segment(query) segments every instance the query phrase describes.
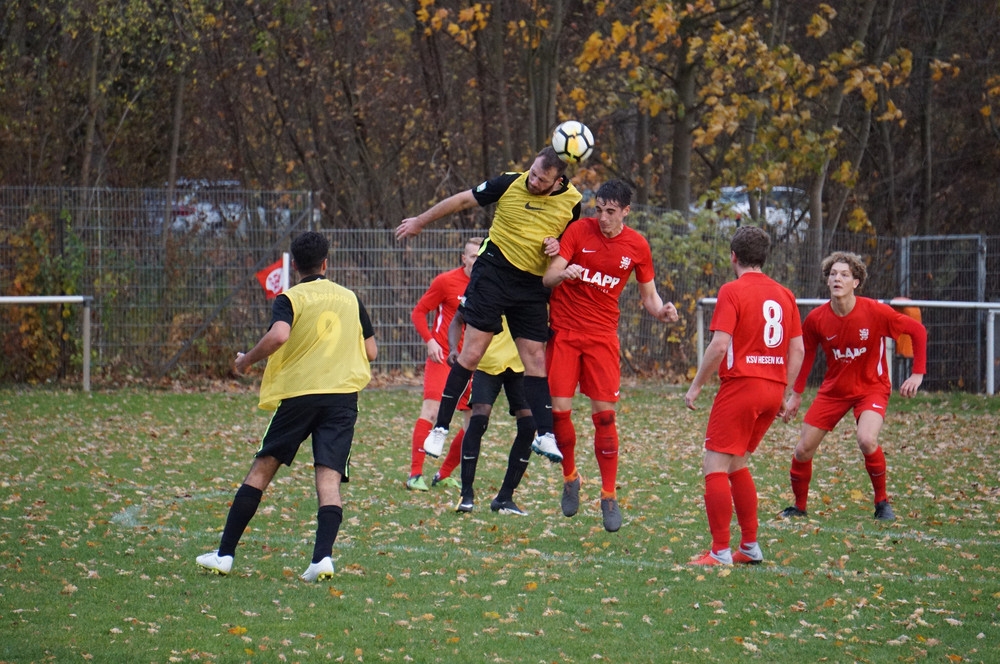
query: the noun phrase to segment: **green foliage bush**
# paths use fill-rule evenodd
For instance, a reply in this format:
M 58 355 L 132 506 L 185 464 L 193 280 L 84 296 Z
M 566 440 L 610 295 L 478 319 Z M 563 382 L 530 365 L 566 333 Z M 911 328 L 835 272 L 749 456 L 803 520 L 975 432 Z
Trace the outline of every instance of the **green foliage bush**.
M 0 247 L 13 261 L 0 269 L 7 294 L 18 296 L 79 294 L 85 259 L 84 245 L 70 227 L 68 215 L 64 214 L 56 223 L 45 214 L 33 213 L 18 227 L 0 229 Z M 38 383 L 64 376 L 71 366 L 78 367 L 82 364 L 80 336 L 70 332 L 80 327 L 80 308 L 66 304 L 49 305 L 26 304 L 0 307 L 0 319 L 3 323 L 5 352 L 0 357 L 0 380 L 22 383 Z

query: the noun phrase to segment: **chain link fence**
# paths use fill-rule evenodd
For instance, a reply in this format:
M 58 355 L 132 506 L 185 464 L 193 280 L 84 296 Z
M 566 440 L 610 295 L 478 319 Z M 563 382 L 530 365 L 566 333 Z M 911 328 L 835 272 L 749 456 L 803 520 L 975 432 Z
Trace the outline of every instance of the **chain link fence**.
M 255 277 L 257 271 L 279 259 L 296 233 L 320 227 L 320 217 L 309 192 L 254 192 L 227 182 L 186 182 L 174 189 L 0 188 L 0 295 L 89 295 L 94 298 L 93 361 L 95 379 L 229 377 L 233 356 L 256 342 L 270 321 L 270 304 Z M 641 310 L 636 287 L 628 287 L 622 299 L 620 332 L 624 375 L 659 375 L 670 381 L 687 380 L 697 363 L 695 307 L 699 298 L 712 296 L 731 277 L 728 244 L 733 224 L 717 217 L 686 220 L 660 209 L 635 206 L 627 222 L 647 236 L 653 249 L 659 292 L 678 306 L 682 320 L 673 326 L 660 323 Z M 462 247 L 468 237 L 486 234 L 484 228 L 441 228 L 399 243 L 391 230 L 351 229 L 323 230 L 331 240 L 330 278 L 358 292 L 373 319 L 380 348 L 377 372 L 409 374 L 420 370 L 426 351 L 410 320 L 411 309 L 436 274 L 458 266 Z M 845 233 L 831 237 L 828 247 L 856 252 L 868 258 L 870 279 L 863 293 L 880 299 L 903 295 L 922 300 L 1000 301 L 1000 237 L 965 236 L 924 240 L 876 237 Z M 80 374 L 79 311 L 63 305 L 0 306 L 0 332 L 4 345 L 0 379 L 3 383 L 38 383 Z M 938 309 L 924 312 L 931 343 L 927 389 L 983 390 L 984 320 L 978 312 Z M 812 253 L 794 240 L 775 245 L 766 271 L 802 297 L 825 297 L 827 292 Z

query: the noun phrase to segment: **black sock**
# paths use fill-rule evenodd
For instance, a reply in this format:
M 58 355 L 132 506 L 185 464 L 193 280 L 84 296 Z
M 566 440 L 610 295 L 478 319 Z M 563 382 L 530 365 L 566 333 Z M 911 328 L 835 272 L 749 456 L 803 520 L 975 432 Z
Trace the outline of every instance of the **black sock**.
M 553 421 L 549 388 L 546 377 L 524 375 L 524 388 L 525 396 L 534 419 L 538 435 L 553 432 Z
M 474 483 L 481 446 L 482 437 L 487 429 L 490 417 L 486 415 L 473 415 L 470 419 L 469 425 L 463 437 L 461 457 L 461 497 L 470 499 L 474 497 Z
M 448 429 L 459 400 L 467 388 L 473 373 L 456 362 L 451 368 L 442 393 L 435 427 Z
M 218 552 L 218 556 L 234 556 L 236 548 L 247 526 L 255 514 L 261 501 L 263 491 L 246 484 L 242 484 L 237 491 L 227 517 Z
M 311 563 L 317 563 L 332 554 L 332 547 L 337 537 L 343 516 L 342 506 L 328 505 L 319 508 L 317 514 L 317 529 Z
M 531 447 L 535 434 L 535 426 L 533 417 L 529 416 L 517 419 L 517 433 L 510 451 L 506 473 L 501 487 L 496 498 L 501 502 L 512 500 L 513 494 L 523 477 L 531 457 Z

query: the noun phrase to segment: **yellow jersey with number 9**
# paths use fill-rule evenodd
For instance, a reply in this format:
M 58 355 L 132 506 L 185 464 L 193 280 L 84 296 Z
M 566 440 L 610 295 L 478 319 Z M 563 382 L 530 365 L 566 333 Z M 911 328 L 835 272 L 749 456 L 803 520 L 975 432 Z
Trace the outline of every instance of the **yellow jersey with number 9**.
M 273 411 L 283 399 L 311 394 L 330 394 L 359 392 L 370 382 L 371 372 L 365 349 L 357 297 L 352 291 L 325 278 L 296 285 L 284 293 L 290 300 L 294 314 L 289 338 L 268 360 L 260 389 L 259 408 Z

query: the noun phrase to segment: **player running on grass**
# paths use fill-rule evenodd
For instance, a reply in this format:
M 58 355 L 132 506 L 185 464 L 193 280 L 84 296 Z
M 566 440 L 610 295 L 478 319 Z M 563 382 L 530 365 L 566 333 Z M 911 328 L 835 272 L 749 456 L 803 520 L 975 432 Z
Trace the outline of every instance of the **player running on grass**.
M 523 384 L 524 370 L 515 345 L 504 320 L 504 329 L 494 337 L 473 376 L 469 402 L 472 414 L 462 445 L 461 460 L 461 497 L 456 512 L 471 512 L 474 508 L 474 485 L 482 438 L 487 429 L 493 406 L 502 387 L 506 395 L 510 412 L 516 419 L 516 434 L 509 453 L 507 468 L 501 487 L 490 506 L 492 511 L 523 516 L 527 515 L 512 499 L 530 461 L 531 446 L 535 433 L 534 420 L 525 398 Z M 452 321 L 449 331 L 450 353 L 448 359 L 450 363 L 456 362 L 459 354 L 457 350 L 463 329 L 462 313 L 458 312 Z
M 720 287 L 710 327 L 713 335 L 697 373 L 685 397 L 686 407 L 693 409 L 702 387 L 718 369 L 721 382 L 709 415 L 704 445 L 703 471 L 705 486 L 704 501 L 712 540 L 711 549 L 689 564 L 697 565 L 758 564 L 764 559 L 757 540 L 758 523 L 758 497 L 754 481 L 747 463 L 776 417 L 783 411 L 783 400 L 787 385 L 799 375 L 803 357 L 803 343 L 799 312 L 794 294 L 761 272 L 770 250 L 770 236 L 762 229 L 751 225 L 737 228 L 731 241 L 731 263 L 738 278 Z M 741 533 L 740 546 L 735 553 L 730 550 L 730 527 L 734 508 Z
M 652 315 L 662 322 L 677 322 L 678 314 L 672 302 L 664 304 L 656 289 L 650 248 L 644 236 L 623 224 L 629 212 L 632 192 L 623 181 L 612 180 L 603 184 L 596 193 L 596 217 L 580 219 L 569 226 L 561 238 L 559 255 L 553 259 L 543 278 L 543 285 L 553 289 L 550 299 L 550 326 L 554 332 L 546 347 L 546 361 L 553 407 L 554 432 L 561 453 L 564 482 L 562 509 L 565 516 L 572 517 L 578 512 L 581 480 L 575 461 L 576 432 L 572 420 L 572 400 L 578 385 L 581 392 L 590 398 L 594 426 L 594 451 L 601 477 L 600 501 L 605 530 L 615 533 L 623 522 L 616 495 L 619 447 L 615 403 L 619 400 L 620 372 L 618 325 L 620 313 L 619 300 L 631 274 L 635 271 L 642 305 Z
M 411 314 L 411 321 L 427 346 L 427 356 L 424 367 L 423 400 L 419 416 L 415 422 L 411 438 L 411 465 L 406 485 L 409 490 L 428 491 L 429 487 L 423 477 L 425 455 L 423 444 L 437 417 L 441 396 L 450 368 L 448 361 L 449 349 L 448 329 L 466 289 L 482 238 L 474 236 L 465 243 L 461 259 L 462 266 L 437 275 L 418 301 Z M 432 478 L 432 485 L 459 486 L 458 482 L 450 476 L 450 471 L 458 465 L 464 429 L 461 429 L 453 439 L 441 470 Z M 468 391 L 459 402 L 459 409 L 467 409 Z M 428 315 L 434 311 L 433 325 L 428 325 Z
M 835 252 L 822 261 L 821 269 L 830 291 L 830 301 L 811 311 L 803 322 L 806 371 L 801 372 L 785 405 L 784 422 L 794 418 L 800 406 L 808 375 L 818 348 L 822 347 L 826 360 L 826 372 L 816 397 L 806 413 L 791 463 L 790 476 L 795 503 L 780 512 L 784 518 L 806 516 L 808 492 L 812 474 L 812 459 L 826 433 L 832 430 L 847 412 L 852 411 L 856 424 L 856 436 L 874 492 L 874 519 L 893 520 L 895 516 L 889 501 L 886 486 L 887 465 L 884 453 L 878 442 L 891 392 L 885 338 L 909 334 L 913 342 L 913 373 L 899 386 L 902 397 L 912 397 L 917 393 L 926 372 L 926 329 L 917 321 L 885 304 L 855 294 L 865 283 L 867 271 L 861 256 L 845 252 Z
M 291 243 L 292 266 L 301 276 L 300 282 L 274 299 L 271 327 L 249 352 L 236 354 L 235 368 L 240 375 L 259 360 L 269 359 L 260 386 L 259 404 L 262 409 L 275 410 L 251 467 L 230 506 L 218 550 L 196 557 L 198 565 L 222 576 L 231 571 L 237 545 L 258 508 L 263 494 L 282 464 L 290 466 L 302 442 L 311 435 L 318 503 L 317 526 L 311 562 L 300 578 L 307 582 L 332 577 L 334 570 L 331 554 L 343 517 L 340 486 L 348 481 L 349 461 L 358 408 L 358 393 L 371 381 L 370 362 L 378 355 L 373 329 L 367 313 L 355 293 L 324 278 L 328 265 L 329 241 L 316 231 L 301 234 Z
M 549 257 L 558 254 L 558 238 L 571 221 L 578 218 L 582 196 L 565 175 L 566 164 L 549 145 L 538 153 L 527 172 L 507 173 L 481 183 L 476 188 L 450 196 L 415 217 L 404 219 L 394 233 L 401 239 L 419 234 L 426 225 L 447 215 L 477 206 L 496 204 L 492 225 L 475 264 L 461 309 L 466 323 L 464 342 L 458 361 L 452 366 L 442 395 L 437 421 L 424 443 L 424 451 L 433 456 L 440 455 L 459 396 L 463 393 L 494 335 L 502 329 L 501 316 L 505 315 L 525 368 L 524 389 L 538 431 L 531 448 L 554 462 L 563 459 L 552 431 L 551 399 L 545 369 L 545 343 L 548 339 L 548 289 L 542 285 L 541 278 L 549 264 Z

